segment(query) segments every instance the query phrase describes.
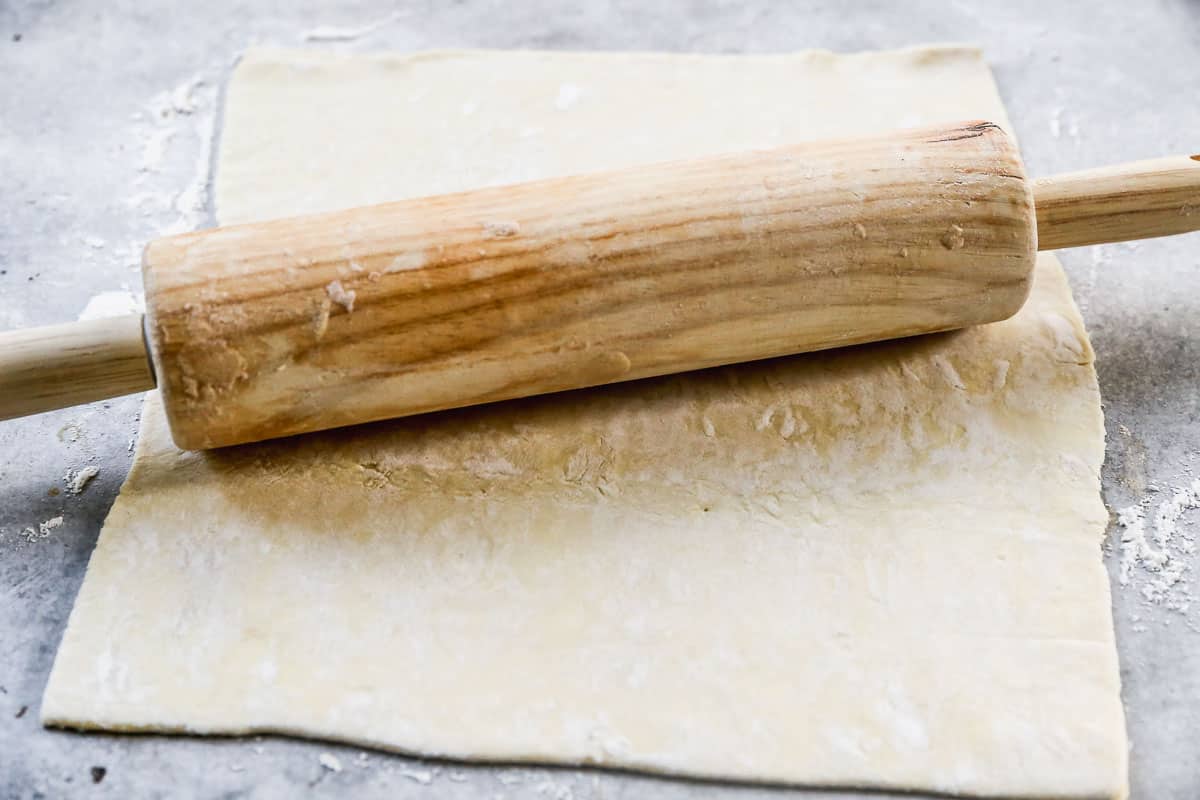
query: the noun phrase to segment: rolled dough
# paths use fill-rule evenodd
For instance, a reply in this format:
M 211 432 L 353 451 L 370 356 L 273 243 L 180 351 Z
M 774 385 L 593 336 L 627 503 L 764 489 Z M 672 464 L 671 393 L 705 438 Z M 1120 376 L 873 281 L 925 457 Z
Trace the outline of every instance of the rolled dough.
M 1013 320 L 972 330 L 471 409 L 205 454 L 174 449 L 155 396 L 148 397 L 134 466 L 102 532 L 45 692 L 43 720 L 53 726 L 208 733 L 282 732 L 457 758 L 602 764 L 695 776 L 1009 796 L 1112 797 L 1125 793 L 1126 749 L 1107 582 L 1098 550 L 1107 515 L 1098 495 L 1103 432 L 1092 352 L 1059 264 L 1043 256 L 1029 305 Z M 938 48 L 852 56 L 823 53 L 751 57 L 464 52 L 372 57 L 257 50 L 244 57 L 230 86 L 216 184 L 217 219 L 228 223 L 618 165 L 940 120 L 1005 116 L 986 66 L 972 49 Z

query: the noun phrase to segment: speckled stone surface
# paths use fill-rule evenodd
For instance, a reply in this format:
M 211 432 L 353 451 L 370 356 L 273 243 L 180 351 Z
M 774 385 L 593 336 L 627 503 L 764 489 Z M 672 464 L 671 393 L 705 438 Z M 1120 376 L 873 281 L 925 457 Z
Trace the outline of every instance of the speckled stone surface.
M 1132 3 L 960 0 L 956 2 L 580 2 L 352 2 L 208 0 L 200 3 L 8 1 L 0 9 L 0 330 L 75 319 L 97 293 L 140 291 L 139 246 L 160 233 L 210 224 L 203 188 L 221 88 L 237 55 L 249 44 L 406 51 L 436 47 L 765 52 L 814 48 L 853 51 L 935 42 L 974 42 L 985 47 L 1033 175 L 1195 150 L 1200 123 L 1200 4 L 1192 0 L 1148 0 Z M 99 530 L 130 462 L 138 400 L 129 398 L 0 425 L 0 797 L 244 797 L 315 796 L 495 798 L 753 797 L 791 793 L 809 798 L 854 796 L 671 780 L 591 770 L 486 767 L 424 762 L 351 748 L 277 738 L 205 740 L 179 737 L 84 735 L 41 729 L 37 711 L 52 659 Z M 1200 468 L 1200 235 L 1062 253 L 1095 345 L 1109 431 L 1104 500 L 1114 511 L 1145 500 L 1149 516 Z M 1189 606 L 1189 584 L 1200 559 L 1177 548 L 1171 557 L 1187 570 L 1165 598 L 1143 596 L 1153 577 L 1137 566 L 1127 586 L 1117 583 L 1121 529 L 1113 525 L 1109 555 L 1130 735 L 1133 798 L 1200 797 L 1195 741 L 1200 732 L 1200 603 Z M 101 472 L 78 496 L 66 494 L 63 474 L 91 464 Z M 1181 516 L 1175 542 L 1200 532 L 1200 509 Z M 41 537 L 38 523 L 61 515 L 64 523 Z

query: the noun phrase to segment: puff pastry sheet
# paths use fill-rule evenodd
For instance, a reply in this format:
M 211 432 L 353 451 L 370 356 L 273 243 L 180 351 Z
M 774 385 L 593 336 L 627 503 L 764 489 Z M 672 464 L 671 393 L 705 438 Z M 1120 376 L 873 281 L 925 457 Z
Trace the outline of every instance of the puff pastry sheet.
M 45 693 L 44 722 L 72 727 L 230 734 L 272 731 L 466 759 L 600 764 L 690 776 L 1006 796 L 1113 797 L 1125 793 L 1126 749 L 1107 581 L 1098 549 L 1107 516 L 1098 491 L 1104 437 L 1092 352 L 1059 264 L 1043 256 L 1029 303 L 1015 319 L 965 332 L 790 358 L 409 419 L 214 453 L 181 453 L 172 446 L 157 397 L 148 397 L 134 465 L 101 534 Z M 937 48 L 859 55 L 722 56 L 457 52 L 369 56 L 254 50 L 241 61 L 230 86 L 215 182 L 218 221 L 238 222 L 580 171 L 947 120 L 987 118 L 1008 124 L 987 67 L 971 48 Z

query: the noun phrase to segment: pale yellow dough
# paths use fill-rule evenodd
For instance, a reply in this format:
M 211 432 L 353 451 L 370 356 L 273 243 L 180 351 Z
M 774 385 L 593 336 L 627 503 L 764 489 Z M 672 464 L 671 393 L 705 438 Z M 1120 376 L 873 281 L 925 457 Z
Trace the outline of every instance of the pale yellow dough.
M 42 711 L 48 725 L 216 733 L 278 731 L 457 758 L 597 763 L 696 776 L 1010 796 L 1112 797 L 1124 794 L 1127 756 L 1107 583 L 1098 548 L 1107 517 L 1098 493 L 1104 436 L 1091 350 L 1059 264 L 1043 256 L 1029 305 L 1013 320 L 961 333 L 766 362 L 401 421 L 210 454 L 180 453 L 171 445 L 157 398 L 148 399 L 135 463 L 100 537 L 51 676 Z M 597 168 L 948 119 L 1005 117 L 988 71 L 975 50 L 945 47 L 846 57 L 820 53 L 758 57 L 504 53 L 450 53 L 370 57 L 267 50 L 248 53 L 230 87 L 215 188 L 219 221 L 235 222 Z

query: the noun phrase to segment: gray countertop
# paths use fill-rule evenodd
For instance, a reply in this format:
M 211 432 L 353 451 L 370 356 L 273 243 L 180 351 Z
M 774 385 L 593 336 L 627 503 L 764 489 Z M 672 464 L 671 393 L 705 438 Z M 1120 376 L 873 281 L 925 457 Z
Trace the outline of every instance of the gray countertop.
M 411 50 L 442 47 L 761 52 L 821 48 L 850 52 L 932 42 L 975 42 L 985 47 L 1033 175 L 1197 150 L 1200 120 L 1200 1 L 1171 0 L 1111 3 L 1054 0 L 773 3 L 766 0 L 556 3 L 551 0 L 408 2 L 286 0 L 182 2 L 7 0 L 0 13 L 0 330 L 75 319 L 97 293 L 114 302 L 141 288 L 137 263 L 141 244 L 164 232 L 207 224 L 207 160 L 220 88 L 238 54 L 250 44 L 305 45 L 353 50 Z M 0 797 L 319 796 L 496 798 L 751 797 L 787 790 L 672 780 L 594 770 L 483 767 L 429 762 L 279 737 L 220 739 L 76 734 L 40 728 L 40 696 L 97 533 L 130 463 L 139 400 L 127 398 L 0 425 Z M 1096 349 L 1108 436 L 1104 501 L 1115 510 L 1143 503 L 1148 518 L 1192 481 L 1200 435 L 1200 235 L 1062 252 Z M 1200 557 L 1185 552 L 1200 529 L 1200 510 L 1184 508 L 1168 556 L 1183 572 L 1172 586 L 1135 564 L 1126 585 L 1120 583 L 1121 526 L 1114 521 L 1106 545 L 1130 736 L 1133 797 L 1200 798 L 1200 603 L 1190 603 L 1190 585 Z M 78 495 L 64 493 L 65 472 L 96 465 L 100 474 Z M 335 755 L 343 769 L 332 772 L 317 761 L 323 752 Z M 60 516 L 63 524 L 40 533 L 39 524 Z M 825 792 L 792 792 L 807 797 L 849 797 Z

